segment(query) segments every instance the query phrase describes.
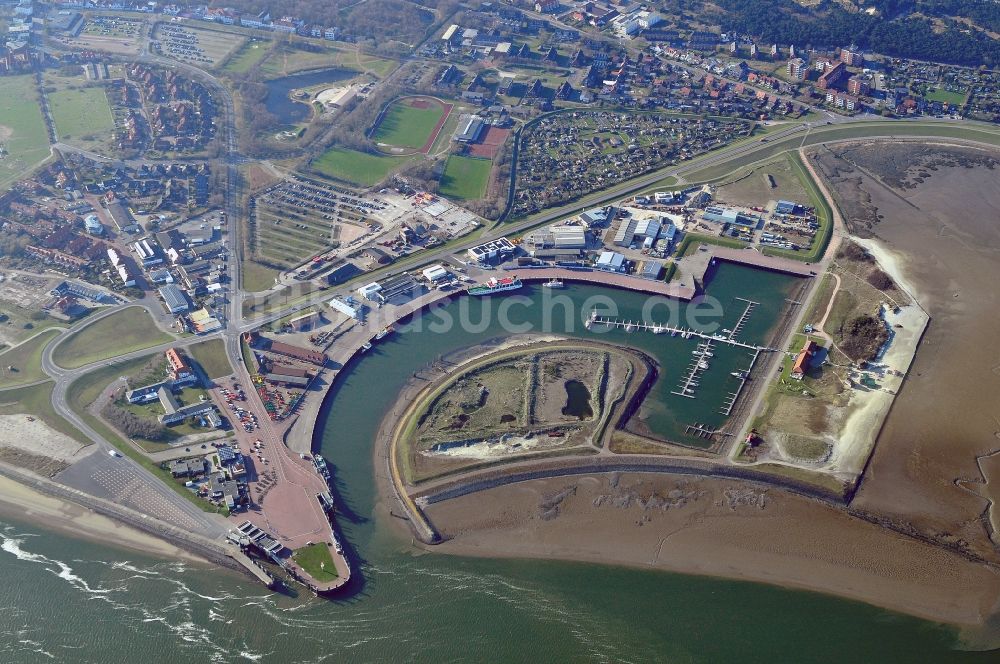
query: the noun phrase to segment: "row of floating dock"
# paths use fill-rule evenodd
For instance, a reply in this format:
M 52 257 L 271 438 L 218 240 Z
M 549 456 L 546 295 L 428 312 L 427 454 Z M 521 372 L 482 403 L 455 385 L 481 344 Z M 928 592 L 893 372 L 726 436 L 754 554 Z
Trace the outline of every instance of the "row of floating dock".
M 715 344 L 725 344 L 753 351 L 753 356 L 747 369 L 731 372 L 740 381 L 736 390 L 727 394 L 720 411 L 724 415 L 730 415 L 744 388 L 761 353 L 777 351 L 777 349 L 749 344 L 736 338 L 745 328 L 758 302 L 737 296 L 738 301 L 745 303 L 745 308 L 732 329 L 723 329 L 722 333 L 708 334 L 690 328 L 628 320 L 615 317 L 601 316 L 594 309 L 586 323 L 587 330 L 596 325 L 622 329 L 627 332 L 644 331 L 656 334 L 668 334 L 686 339 L 700 339 L 696 349 L 692 351 L 693 358 L 679 384 L 671 393 L 678 396 L 694 399 L 702 374 L 710 368 L 710 360 L 714 354 Z M 687 426 L 685 434 L 710 438 L 716 435 L 727 435 L 718 430 L 711 430 L 700 424 Z
M 710 368 L 709 360 L 714 355 L 712 351 L 714 347 L 712 341 L 704 341 L 698 343 L 697 349 L 692 352 L 693 358 L 688 368 L 677 389 L 672 392 L 673 394 L 689 398 L 695 398 L 695 389 L 699 384 L 699 379 L 702 373 Z
M 735 299 L 746 303 L 748 303 L 744 311 L 732 330 L 729 330 L 728 339 L 733 340 L 744 328 L 753 310 L 759 303 L 745 298 L 736 297 Z

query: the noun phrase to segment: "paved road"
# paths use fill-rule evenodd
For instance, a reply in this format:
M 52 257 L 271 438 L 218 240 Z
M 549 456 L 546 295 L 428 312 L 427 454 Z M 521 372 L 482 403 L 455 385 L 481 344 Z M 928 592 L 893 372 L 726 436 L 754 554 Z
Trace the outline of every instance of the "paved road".
M 54 410 L 94 443 L 99 451 L 64 472 L 59 479 L 78 488 L 125 503 L 142 512 L 172 524 L 214 538 L 223 536 L 226 530 L 225 521 L 218 516 L 208 514 L 167 486 L 140 464 L 126 457 L 113 457 L 114 446 L 87 424 L 68 402 L 67 393 L 72 383 L 94 369 L 111 364 L 119 364 L 173 347 L 185 347 L 220 335 L 181 339 L 121 355 L 111 361 L 93 363 L 76 369 L 61 368 L 53 359 L 53 353 L 68 337 L 70 332 L 76 332 L 126 308 L 138 306 L 145 309 L 165 330 L 171 320 L 157 300 L 143 299 L 123 305 L 108 307 L 66 330 L 46 347 L 42 355 L 42 370 L 55 381 L 51 402 Z M 239 218 L 240 180 L 239 165 L 245 161 L 238 155 L 233 100 L 227 88 L 214 76 L 196 67 L 143 52 L 138 59 L 149 64 L 180 70 L 210 87 L 220 104 L 219 139 L 222 143 L 227 177 L 224 206 L 227 214 L 228 238 L 228 268 L 232 284 L 240 284 L 240 266 L 239 256 L 241 237 Z M 229 298 L 226 330 L 222 335 L 229 347 L 239 349 L 238 343 L 242 304 L 239 295 Z M 64 152 L 75 152 L 100 161 L 114 161 L 100 155 L 55 142 L 52 147 Z M 133 165 L 150 162 L 146 159 L 126 163 Z

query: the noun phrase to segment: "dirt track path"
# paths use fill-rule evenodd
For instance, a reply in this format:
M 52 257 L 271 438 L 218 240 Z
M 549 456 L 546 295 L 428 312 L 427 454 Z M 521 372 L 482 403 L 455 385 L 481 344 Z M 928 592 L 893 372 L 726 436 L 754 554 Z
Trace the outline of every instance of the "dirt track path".
M 825 312 L 821 320 L 814 326 L 814 331 L 824 338 L 831 347 L 835 345 L 831 335 L 826 331 L 825 326 L 828 319 L 832 311 L 836 297 L 841 287 L 841 279 L 840 275 L 832 272 L 827 273 L 834 279 L 835 283 L 834 289 L 831 293 Z

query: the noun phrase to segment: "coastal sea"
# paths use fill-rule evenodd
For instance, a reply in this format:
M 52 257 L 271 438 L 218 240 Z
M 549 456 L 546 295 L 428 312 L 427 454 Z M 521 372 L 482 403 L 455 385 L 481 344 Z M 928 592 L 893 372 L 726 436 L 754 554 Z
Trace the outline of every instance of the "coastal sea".
M 862 604 L 813 593 L 734 581 L 598 565 L 533 560 L 464 558 L 425 553 L 412 547 L 378 505 L 372 445 L 373 434 L 402 386 L 417 370 L 454 350 L 501 335 L 502 327 L 492 323 L 475 328 L 417 332 L 404 327 L 345 370 L 322 414 L 322 452 L 335 467 L 335 493 L 341 509 L 339 520 L 358 576 L 347 596 L 333 601 L 269 593 L 240 576 L 197 564 L 157 559 L 104 544 L 70 538 L 6 517 L 0 523 L 0 573 L 5 591 L 0 598 L 0 662 L 292 662 L 475 661 L 688 662 L 995 661 L 995 654 L 959 652 L 955 630 Z M 743 309 L 731 299 L 737 295 L 761 301 L 761 310 L 775 317 L 795 281 L 727 265 L 718 272 L 711 292 L 726 306 L 725 320 L 735 319 Z M 630 294 L 571 287 L 564 293 L 576 303 L 601 293 L 617 301 L 623 315 L 636 317 L 639 300 Z M 650 418 L 651 428 L 669 430 L 681 407 L 667 400 Z M 648 350 L 671 339 L 633 333 L 628 342 Z M 759 344 L 769 327 L 764 313 L 745 334 Z M 682 348 L 662 356 L 676 365 L 688 361 Z M 500 299 L 475 301 L 477 307 L 498 308 Z M 519 310 L 526 320 L 536 315 L 530 306 Z M 590 335 L 579 323 L 571 334 Z M 458 316 L 457 302 L 445 309 Z

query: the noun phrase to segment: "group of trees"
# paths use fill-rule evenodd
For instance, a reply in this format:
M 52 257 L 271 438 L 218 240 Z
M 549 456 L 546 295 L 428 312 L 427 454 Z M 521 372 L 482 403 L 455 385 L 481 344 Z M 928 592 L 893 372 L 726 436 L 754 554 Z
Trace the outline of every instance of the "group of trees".
M 831 46 L 855 43 L 864 48 L 887 55 L 973 66 L 984 64 L 989 66 L 1000 63 L 1000 42 L 951 18 L 951 12 L 992 23 L 1000 12 L 995 6 L 973 12 L 974 3 L 969 0 L 932 0 L 928 4 L 941 12 L 936 25 L 927 16 L 911 14 L 906 3 L 896 0 L 882 0 L 876 3 L 877 14 L 850 12 L 835 4 L 822 5 L 822 9 L 803 7 L 792 0 L 719 0 L 717 4 L 726 12 L 719 20 L 721 29 L 749 34 L 768 42 Z
M 420 42 L 427 29 L 434 23 L 435 15 L 446 16 L 454 12 L 459 5 L 458 0 L 423 0 L 419 3 L 406 0 L 369 0 L 365 3 L 354 0 L 257 0 L 231 0 L 225 4 L 247 14 L 257 14 L 264 11 L 269 12 L 273 20 L 287 15 L 300 18 L 308 23 L 321 25 L 325 27 L 335 26 L 344 33 L 362 40 L 372 40 L 376 46 L 396 41 L 411 45 Z M 186 0 L 188 5 L 203 4 L 192 0 Z
M 846 323 L 841 331 L 842 340 L 838 342 L 838 347 L 854 361 L 865 361 L 874 358 L 888 338 L 888 331 L 884 322 L 879 318 L 868 314 L 855 317 Z
M 101 412 L 102 417 L 117 430 L 130 438 L 138 438 L 154 442 L 160 442 L 167 439 L 167 429 L 155 419 L 141 417 L 119 406 L 110 400 L 104 407 Z
M 20 232 L 7 230 L 0 233 L 0 258 L 17 258 L 24 255 L 25 247 L 30 243 L 30 239 L 27 235 Z
M 894 282 L 890 275 L 879 268 L 875 267 L 867 276 L 866 279 L 870 285 L 882 292 L 894 287 Z
M 1000 3 L 981 0 L 920 0 L 919 8 L 922 13 L 938 17 L 959 17 L 968 19 L 978 26 L 995 33 L 1000 32 Z

